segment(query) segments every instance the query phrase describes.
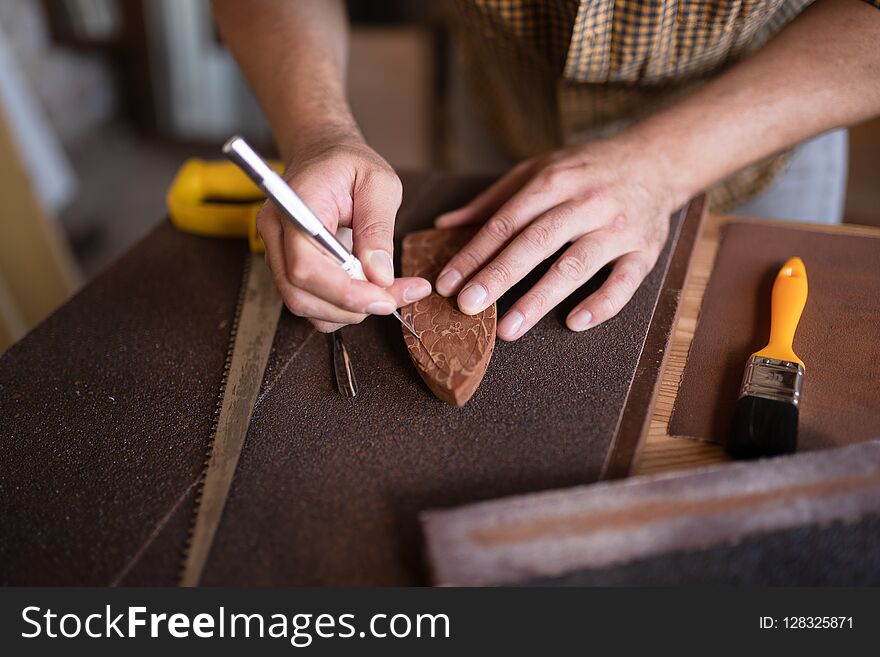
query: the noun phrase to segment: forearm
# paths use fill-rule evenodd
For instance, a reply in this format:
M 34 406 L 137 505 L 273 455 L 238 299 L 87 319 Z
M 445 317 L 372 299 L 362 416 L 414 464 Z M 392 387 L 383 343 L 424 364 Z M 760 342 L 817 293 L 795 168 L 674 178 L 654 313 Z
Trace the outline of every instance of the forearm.
M 348 23 L 342 0 L 290 0 L 283 2 L 275 0 L 213 0 L 215 18 L 225 42 L 233 54 L 264 109 L 283 157 L 287 159 L 311 135 L 332 131 L 358 132 L 345 96 L 345 81 L 348 50 Z
M 827 130 L 861 121 L 880 113 L 880 11 L 859 0 L 819 0 L 753 56 L 725 72 L 676 105 L 632 127 L 628 136 L 658 156 L 670 174 L 669 187 L 677 203 L 683 203 L 687 198 L 749 164 Z

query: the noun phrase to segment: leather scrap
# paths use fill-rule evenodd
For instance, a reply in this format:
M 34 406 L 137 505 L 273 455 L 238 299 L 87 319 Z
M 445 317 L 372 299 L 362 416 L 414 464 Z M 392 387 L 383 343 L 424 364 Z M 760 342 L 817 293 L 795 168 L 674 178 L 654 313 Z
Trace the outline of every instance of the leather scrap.
M 492 354 L 496 338 L 497 304 L 493 303 L 483 311 L 471 316 L 459 311 L 455 297 L 446 298 L 433 291 L 428 297 L 403 308 L 403 316 L 416 330 L 418 338 L 403 328 L 403 336 L 411 358 L 423 380 L 438 398 L 454 406 L 462 406 L 469 400 L 482 380 Z M 433 283 L 445 264 L 472 238 L 479 228 L 435 229 L 412 232 L 403 239 L 401 261 L 401 271 L 404 276 L 417 276 L 425 278 Z

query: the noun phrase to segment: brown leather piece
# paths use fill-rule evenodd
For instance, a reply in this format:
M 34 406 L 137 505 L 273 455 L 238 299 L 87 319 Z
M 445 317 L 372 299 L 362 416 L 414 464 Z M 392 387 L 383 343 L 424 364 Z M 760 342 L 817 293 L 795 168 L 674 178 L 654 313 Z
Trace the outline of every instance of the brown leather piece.
M 344 331 L 361 389 L 356 399 L 343 398 L 336 390 L 329 337 L 313 331 L 308 323 L 283 312 L 251 425 L 203 583 L 210 585 L 409 584 L 426 582 L 417 512 L 512 494 L 595 482 L 620 420 L 669 258 L 672 238 L 645 283 L 617 318 L 582 335 L 564 328 L 565 313 L 603 280 L 598 276 L 516 343 L 498 343 L 485 379 L 466 406 L 454 409 L 435 398 L 416 374 L 394 319 L 375 317 Z M 0 424 L 3 441 L 0 468 L 0 583 L 175 585 L 210 429 L 246 250 L 243 243 L 183 235 L 164 222 L 131 251 L 0 359 Z M 464 203 L 488 184 L 486 179 L 426 174 L 403 176 L 405 199 L 398 217 L 398 236 L 429 227 L 436 214 Z M 511 305 L 514 294 L 499 301 L 499 313 Z
M 669 427 L 670 435 L 695 437 L 720 442 L 725 441 L 748 356 L 767 344 L 769 334 L 771 288 L 779 268 L 790 256 L 800 256 L 805 263 L 809 287 L 808 299 L 795 336 L 794 350 L 807 365 L 800 407 L 798 451 L 810 450 L 860 442 L 880 437 L 880 372 L 875 364 L 880 361 L 880 341 L 877 327 L 880 320 L 880 238 L 844 235 L 780 225 L 733 223 L 725 227 Z
M 415 328 L 418 338 L 402 326 L 403 337 L 410 355 L 421 377 L 438 398 L 454 406 L 462 406 L 469 400 L 482 380 L 492 354 L 496 338 L 497 306 L 495 302 L 481 312 L 471 316 L 459 311 L 455 297 L 445 298 L 433 291 L 429 296 L 402 309 L 402 316 Z M 404 237 L 401 258 L 401 272 L 403 276 L 418 276 L 434 282 L 445 264 L 473 237 L 479 227 L 416 231 Z

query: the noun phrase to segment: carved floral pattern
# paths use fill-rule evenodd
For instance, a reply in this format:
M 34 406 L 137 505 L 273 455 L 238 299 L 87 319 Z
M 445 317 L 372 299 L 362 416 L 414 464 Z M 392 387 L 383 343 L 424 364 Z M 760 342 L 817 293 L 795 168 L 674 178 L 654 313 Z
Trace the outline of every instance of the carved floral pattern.
M 473 316 L 465 315 L 457 309 L 455 298 L 448 298 L 432 293 L 429 297 L 403 308 L 401 313 L 414 327 L 419 335 L 418 339 L 404 329 L 404 338 L 410 354 L 423 379 L 437 396 L 448 403 L 461 406 L 472 396 L 483 377 L 494 347 L 496 326 L 496 304 Z M 402 258 L 402 271 L 405 276 L 422 276 L 433 283 L 443 266 L 475 233 L 475 228 L 420 231 L 409 235 L 404 240 Z

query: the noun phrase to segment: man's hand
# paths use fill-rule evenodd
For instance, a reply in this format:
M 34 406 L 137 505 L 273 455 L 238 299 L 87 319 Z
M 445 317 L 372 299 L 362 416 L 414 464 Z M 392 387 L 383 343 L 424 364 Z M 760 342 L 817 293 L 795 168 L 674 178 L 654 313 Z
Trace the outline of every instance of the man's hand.
M 653 266 L 667 238 L 669 217 L 676 204 L 671 193 L 664 190 L 662 162 L 648 156 L 641 145 L 624 136 L 568 148 L 521 164 L 466 206 L 437 218 L 437 227 L 450 227 L 485 221 L 483 228 L 442 270 L 436 282 L 437 292 L 447 297 L 458 292 L 458 304 L 463 313 L 474 314 L 484 309 L 565 244 L 572 244 L 547 272 L 522 298 L 517 300 L 498 325 L 498 336 L 507 341 L 515 340 L 532 328 L 543 316 L 610 262 L 615 263 L 607 281 L 568 315 L 566 322 L 570 329 L 581 332 L 615 316 L 630 299 Z
M 676 103 L 640 121 L 621 135 L 524 163 L 471 204 L 438 220 L 438 225 L 452 226 L 490 220 L 470 244 L 450 262 L 437 281 L 438 292 L 449 295 L 461 290 L 459 305 L 466 312 L 479 312 L 559 247 L 574 243 L 548 273 L 499 323 L 498 334 L 505 340 L 516 339 L 606 263 L 615 262 L 610 279 L 571 313 L 566 324 L 577 331 L 592 327 L 614 315 L 628 301 L 653 264 L 668 232 L 668 215 L 684 200 L 749 164 L 824 131 L 870 118 L 880 112 L 880 48 L 880 11 L 857 0 L 818 0 L 756 53 L 725 70 Z M 428 294 L 427 282 L 413 279 L 391 282 L 383 251 L 391 252 L 391 227 L 400 196 L 399 184 L 388 166 L 352 131 L 346 139 L 317 139 L 322 126 L 354 126 L 344 91 L 348 28 L 342 0 L 300 0 L 296 2 L 212 0 L 222 34 L 264 107 L 280 148 L 292 161 L 288 178 L 328 226 L 352 224 L 355 246 L 372 283 L 350 283 L 267 206 L 258 223 L 276 280 L 288 306 L 301 315 L 338 324 L 360 320 L 365 312 L 391 312 L 391 306 Z
M 431 290 L 430 282 L 420 278 L 393 278 L 393 229 L 395 216 L 402 197 L 401 183 L 390 166 L 355 134 L 334 134 L 315 139 L 298 150 L 284 177 L 304 201 L 333 233 L 339 225 L 352 228 L 353 252 L 361 261 L 370 282 L 355 281 L 313 244 L 269 202 L 263 206 L 257 220 L 258 229 L 266 245 L 266 257 L 278 289 L 291 313 L 307 318 L 321 331 L 331 331 L 343 325 L 361 322 L 367 314 L 387 315 L 399 307 L 427 296 Z
M 689 95 L 609 139 L 572 148 L 545 158 L 526 162 L 469 205 L 437 220 L 441 227 L 489 220 L 483 230 L 443 269 L 435 287 L 445 296 L 461 291 L 457 300 L 463 312 L 473 313 L 487 306 L 543 259 L 571 240 L 573 244 L 545 277 L 512 308 L 499 324 L 498 335 L 507 341 L 518 338 L 556 304 L 608 262 L 616 262 L 609 280 L 567 317 L 567 325 L 576 331 L 591 327 L 613 316 L 628 301 L 655 261 L 667 232 L 667 218 L 676 206 L 743 167 L 829 129 L 866 120 L 880 112 L 880 48 L 880 11 L 857 0 L 817 0 L 756 53 L 722 72 Z
M 342 225 L 352 228 L 354 253 L 359 257 L 370 282 L 352 281 L 338 265 L 311 243 L 269 202 L 263 207 L 258 218 L 258 229 L 266 245 L 267 260 L 285 304 L 295 314 L 309 318 L 319 330 L 327 331 L 362 320 L 366 314 L 389 314 L 396 308 L 430 294 L 430 284 L 422 278 L 393 279 L 392 238 L 395 215 L 401 201 L 401 184 L 390 166 L 365 143 L 353 119 L 345 95 L 348 30 L 345 6 L 341 0 L 299 0 L 295 2 L 212 0 L 216 19 L 226 45 L 231 49 L 263 106 L 282 155 L 288 160 L 287 181 L 332 232 Z

